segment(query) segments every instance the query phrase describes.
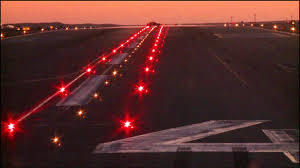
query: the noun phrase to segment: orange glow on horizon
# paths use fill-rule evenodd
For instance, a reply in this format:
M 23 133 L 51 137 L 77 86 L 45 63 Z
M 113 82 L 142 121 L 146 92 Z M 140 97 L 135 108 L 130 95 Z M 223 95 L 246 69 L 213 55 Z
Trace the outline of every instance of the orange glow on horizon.
M 284 20 L 292 16 L 295 21 L 299 19 L 299 1 L 171 1 L 148 1 L 142 2 L 128 1 L 124 2 L 120 1 L 86 1 L 88 2 L 78 1 L 1 1 L 1 18 L 2 24 L 10 23 L 33 22 L 61 22 L 67 24 L 93 23 L 98 24 L 110 23 L 115 24 L 144 24 L 151 21 L 159 22 L 164 24 L 183 23 L 229 22 L 231 15 L 234 22 L 244 21 L 248 22 L 253 20 L 253 14 L 256 14 L 257 21 L 280 20 Z

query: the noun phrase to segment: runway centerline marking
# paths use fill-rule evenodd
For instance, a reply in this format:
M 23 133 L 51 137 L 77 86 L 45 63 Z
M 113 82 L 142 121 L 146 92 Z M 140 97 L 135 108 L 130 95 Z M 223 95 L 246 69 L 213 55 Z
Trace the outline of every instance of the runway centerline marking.
M 243 79 L 241 78 L 239 74 L 232 69 L 229 65 L 218 56 L 216 54 L 210 50 L 208 51 L 211 51 L 211 52 L 218 61 L 219 62 L 224 65 L 224 67 L 236 77 L 236 79 L 238 79 L 242 84 L 248 88 L 249 86 L 247 82 Z

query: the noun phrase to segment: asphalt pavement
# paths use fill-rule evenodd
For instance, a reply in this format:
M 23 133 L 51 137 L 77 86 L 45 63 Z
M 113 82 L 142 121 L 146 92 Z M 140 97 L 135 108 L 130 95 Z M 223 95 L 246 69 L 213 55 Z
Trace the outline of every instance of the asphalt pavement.
M 181 27 L 173 26 L 165 29 L 161 34 L 166 38 L 160 47 L 155 72 L 145 75 L 144 68 L 159 28 L 149 33 L 139 47 L 125 50 L 132 57 L 127 57 L 128 61 L 112 67 L 109 71 L 104 72 L 111 65 L 100 65 L 96 70 L 96 75 L 110 75 L 108 87 L 103 83 L 96 89 L 100 97 L 90 99 L 87 104 L 76 106 L 56 106 L 62 97 L 56 98 L 39 112 L 33 114 L 18 125 L 19 131 L 11 138 L 2 135 L 3 166 L 11 167 L 172 167 L 298 167 L 283 152 L 233 152 L 203 152 L 197 153 L 186 151 L 181 152 L 137 153 L 94 153 L 97 145 L 104 143 L 153 132 L 215 120 L 268 120 L 260 124 L 234 130 L 192 141 L 197 143 L 273 143 L 261 129 L 296 129 L 298 138 L 299 98 L 299 41 L 298 37 L 245 27 L 234 28 L 214 27 Z M 84 30 L 33 35 L 16 40 L 10 39 L 1 41 L 1 79 L 2 119 L 8 116 L 17 117 L 55 91 L 60 82 L 71 80 L 82 67 L 101 54 L 110 51 L 140 29 L 108 29 L 106 30 Z M 136 87 L 142 79 L 149 91 L 146 95 L 136 94 Z M 129 117 L 135 127 L 129 130 L 122 128 L 121 121 Z M 51 137 L 59 135 L 62 146 L 58 147 L 51 142 Z M 70 88 L 71 92 L 89 77 L 85 77 Z M 76 114 L 81 108 L 85 113 L 86 118 L 80 118 Z M 118 78 L 111 77 L 112 70 L 117 70 Z

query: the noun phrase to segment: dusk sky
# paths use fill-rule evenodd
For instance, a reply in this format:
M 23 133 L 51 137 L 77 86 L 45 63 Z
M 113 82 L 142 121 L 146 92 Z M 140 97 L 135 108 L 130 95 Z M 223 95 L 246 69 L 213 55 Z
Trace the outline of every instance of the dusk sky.
M 285 20 L 288 18 L 299 19 L 299 1 L 268 1 L 263 2 L 255 1 L 234 2 L 232 1 L 190 1 L 192 2 L 186 1 L 159 1 L 161 2 L 149 1 L 144 2 L 122 1 L 94 1 L 83 2 L 77 1 L 26 1 L 1 1 L 1 23 L 4 24 L 9 23 L 32 22 L 61 22 L 69 24 L 82 23 L 90 23 L 101 24 L 105 23 L 124 24 L 144 24 L 150 21 L 154 21 L 166 24 L 171 23 L 195 23 L 218 22 L 226 22 L 230 20 L 230 16 L 233 16 L 233 21 L 253 21 L 253 16 L 256 12 L 257 21 L 280 20 Z

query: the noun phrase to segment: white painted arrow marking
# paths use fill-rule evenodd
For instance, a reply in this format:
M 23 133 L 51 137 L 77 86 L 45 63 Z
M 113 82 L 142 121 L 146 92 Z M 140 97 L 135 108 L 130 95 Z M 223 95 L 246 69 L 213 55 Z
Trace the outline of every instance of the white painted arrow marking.
M 288 152 L 297 153 L 299 150 L 299 144 L 294 141 L 293 142 L 271 143 L 184 143 L 191 141 L 226 132 L 259 124 L 266 122 L 268 120 L 255 120 L 251 121 L 245 120 L 212 120 L 206 122 L 179 127 L 141 135 L 105 143 L 98 144 L 93 153 L 123 153 L 156 152 L 176 152 L 180 151 L 201 152 Z

